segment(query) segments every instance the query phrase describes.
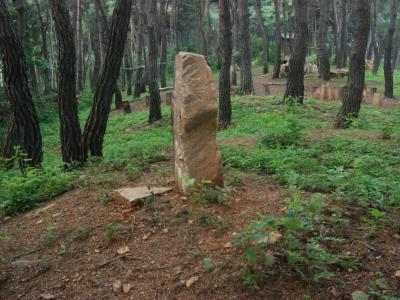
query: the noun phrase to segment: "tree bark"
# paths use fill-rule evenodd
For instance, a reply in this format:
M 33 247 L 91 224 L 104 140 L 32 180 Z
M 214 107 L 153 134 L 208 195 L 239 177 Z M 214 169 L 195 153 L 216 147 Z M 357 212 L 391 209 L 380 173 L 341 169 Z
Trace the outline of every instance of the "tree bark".
M 294 0 L 295 16 L 295 26 L 296 28 L 294 40 L 294 45 L 289 62 L 286 91 L 284 98 L 285 103 L 290 97 L 296 100 L 296 103 L 303 104 L 304 96 L 304 68 L 307 51 L 308 29 L 307 19 L 307 10 L 308 0 Z
M 68 10 L 64 0 L 50 0 L 50 6 L 52 13 L 54 23 L 59 47 L 58 64 L 58 94 L 61 146 L 63 161 L 68 164 L 78 162 L 83 163 L 83 154 L 81 144 L 81 132 L 78 114 L 78 105 L 76 95 L 76 72 L 75 68 L 76 64 L 73 29 L 71 23 Z
M 260 31 L 262 39 L 263 53 L 263 74 L 267 74 L 269 71 L 269 67 L 268 62 L 269 64 L 268 45 L 268 37 L 267 30 L 264 24 L 264 19 L 262 13 L 262 9 L 261 0 L 255 0 L 254 2 L 254 6 L 256 13 Z
M 390 98 L 394 98 L 393 91 L 393 67 L 392 63 L 393 41 L 396 29 L 397 12 L 398 4 L 398 0 L 392 0 L 391 3 L 390 18 L 390 22 L 388 30 L 386 37 L 385 45 L 384 64 L 385 85 L 385 89 L 384 96 Z
M 219 0 L 219 26 L 220 44 L 220 48 L 222 53 L 221 58 L 221 66 L 219 82 L 219 129 L 226 129 L 230 125 L 231 121 L 232 110 L 231 105 L 231 96 L 230 91 L 231 87 L 230 76 L 230 70 L 232 58 L 233 45 L 232 44 L 232 31 L 230 9 L 230 5 L 229 0 Z
M 11 131 L 7 136 L 4 149 L 9 151 L 10 146 L 19 145 L 30 161 L 24 162 L 25 164 L 36 166 L 42 162 L 42 139 L 37 114 L 32 99 L 27 78 L 27 72 L 24 53 L 22 45 L 13 27 L 11 18 L 7 7 L 4 0 L 0 0 L 0 50 L 2 54 L 2 58 L 4 70 L 4 78 L 7 94 L 10 104 L 12 116 Z M 2 154 L 11 154 L 6 152 Z
M 143 0 L 139 0 L 138 5 L 137 14 L 134 15 L 137 21 L 137 37 L 138 43 L 136 49 L 137 49 L 136 54 L 137 60 L 136 62 L 138 66 L 144 65 L 144 56 L 143 52 L 144 48 L 144 26 L 145 5 Z M 144 75 L 143 68 L 138 68 L 135 74 L 134 98 L 140 98 L 142 92 L 145 85 Z
M 39 17 L 40 26 L 41 40 L 42 40 L 41 51 L 42 58 L 48 63 L 50 64 L 50 57 L 48 52 L 47 33 L 48 24 L 45 20 L 42 15 L 42 11 L 38 0 L 35 0 L 35 3 Z M 52 90 L 51 81 L 51 75 L 50 71 L 48 67 L 44 66 L 42 69 L 42 76 L 44 84 L 44 89 L 43 93 L 44 95 L 48 95 L 50 94 Z
M 347 14 L 348 0 L 341 0 L 339 20 L 340 27 L 339 30 L 339 35 L 340 37 L 338 46 L 336 50 L 336 65 L 338 69 L 341 69 L 345 67 L 346 63 L 347 41 L 348 34 L 347 21 Z
M 167 13 L 166 0 L 160 0 L 160 27 L 159 25 L 160 31 L 160 83 L 162 88 L 167 86 L 166 74 L 167 68 L 167 51 L 168 49 L 166 21 Z
M 347 86 L 344 88 L 342 105 L 337 116 L 334 126 L 337 128 L 345 128 L 351 126 L 351 118 L 357 118 L 360 110 L 365 79 L 365 61 L 366 49 L 368 41 L 368 37 L 370 26 L 370 6 L 367 0 L 353 0 L 354 9 L 357 19 L 356 32 L 355 30 L 354 37 L 353 48 L 351 53 L 349 75 Z
M 98 9 L 95 7 L 94 17 L 92 21 L 91 28 L 91 45 L 94 56 L 94 66 L 93 71 L 91 77 L 90 83 L 92 91 L 94 92 L 96 87 L 102 63 L 101 47 L 100 36 L 100 22 L 99 18 L 100 18 Z
M 109 113 L 111 109 L 112 97 L 116 86 L 126 42 L 130 16 L 132 0 L 117 0 L 112 19 L 111 27 L 109 29 L 109 36 L 107 40 L 107 48 L 104 61 L 94 96 L 92 108 L 85 127 L 84 134 L 84 153 L 86 156 L 89 152 L 93 156 L 102 156 L 103 142 L 108 120 Z
M 239 44 L 241 55 L 241 74 L 240 72 L 241 80 L 241 86 L 240 88 L 241 94 L 245 95 L 252 94 L 254 91 L 252 75 L 251 56 L 251 46 L 249 26 L 249 17 L 248 0 L 239 0 L 239 20 L 240 24 L 239 33 Z
M 158 61 L 158 54 L 157 29 L 157 0 L 149 0 L 148 5 L 148 18 L 149 22 L 148 27 L 148 50 L 149 48 L 148 57 L 148 84 L 150 95 L 150 100 L 149 123 L 152 123 L 161 119 L 162 118 L 161 111 L 161 101 L 158 83 L 158 69 L 157 65 Z
M 329 10 L 330 6 L 329 4 L 329 0 L 320 0 L 320 16 L 318 36 L 318 45 L 319 43 L 318 52 L 318 67 L 320 76 L 324 81 L 328 81 L 331 79 L 330 70 L 329 54 L 328 50 L 327 41 L 328 43 L 327 37 L 328 39 L 327 33 L 329 21 Z
M 281 59 L 281 54 L 282 44 L 281 40 L 280 19 L 280 0 L 274 0 L 275 14 L 275 35 L 276 43 L 275 60 L 274 64 L 273 77 L 271 78 L 275 79 L 279 78 L 280 73 Z

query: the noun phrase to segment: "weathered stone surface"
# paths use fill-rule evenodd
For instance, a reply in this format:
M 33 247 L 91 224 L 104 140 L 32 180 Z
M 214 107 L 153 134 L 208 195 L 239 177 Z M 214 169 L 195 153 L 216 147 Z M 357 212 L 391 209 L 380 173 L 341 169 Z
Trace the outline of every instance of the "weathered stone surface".
M 223 186 L 223 174 L 221 154 L 216 139 L 216 135 L 218 123 L 217 116 L 218 112 L 217 103 L 217 90 L 212 78 L 212 73 L 206 62 L 205 58 L 201 55 L 183 52 L 179 52 L 176 58 L 175 67 L 175 95 L 173 104 L 174 116 L 174 135 L 175 157 L 175 173 L 178 185 L 181 191 L 187 192 L 188 188 L 187 183 L 187 178 L 194 178 L 198 184 L 204 180 L 210 181 L 213 185 Z
M 385 99 L 384 95 L 383 95 L 379 93 L 375 93 L 373 96 L 373 105 L 378 107 L 382 107 L 384 104 L 384 97 Z
M 340 100 L 342 95 L 342 89 L 338 86 L 335 84 L 331 82 L 322 82 L 322 84 L 316 89 L 314 93 L 314 97 L 315 99 L 326 100 Z
M 123 188 L 115 191 L 113 198 L 113 200 L 130 207 L 137 206 L 142 204 L 143 200 L 153 195 L 158 195 L 166 193 L 172 190 L 172 188 L 164 187 L 154 187 L 150 188 L 146 187 L 139 187 L 135 188 Z

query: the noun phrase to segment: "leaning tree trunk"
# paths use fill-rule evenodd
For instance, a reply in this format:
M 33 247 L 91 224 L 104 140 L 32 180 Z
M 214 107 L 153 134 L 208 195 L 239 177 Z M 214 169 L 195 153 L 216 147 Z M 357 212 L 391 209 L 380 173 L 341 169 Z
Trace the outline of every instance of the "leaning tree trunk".
M 330 5 L 329 0 L 320 0 L 320 18 L 318 36 L 318 67 L 320 76 L 324 81 L 328 81 L 331 79 L 330 70 L 329 54 L 328 49 L 327 42 L 327 33 L 329 21 L 329 13 Z
M 281 54 L 282 44 L 281 39 L 280 18 L 280 0 L 274 0 L 275 14 L 275 35 L 276 43 L 275 60 L 274 64 L 273 77 L 271 78 L 275 79 L 279 78 L 280 73 L 281 59 Z
M 76 80 L 74 36 L 68 10 L 64 0 L 50 0 L 50 6 L 52 13 L 54 23 L 59 47 L 58 64 L 58 100 L 59 108 L 60 130 L 62 157 L 64 162 L 68 164 L 75 162 L 83 163 L 83 154 L 81 144 L 81 132 L 78 114 L 78 104 L 76 94 Z
M 148 30 L 148 46 L 149 50 L 148 55 L 148 83 L 150 95 L 150 102 L 149 123 L 151 123 L 161 119 L 162 118 L 161 111 L 161 101 L 158 83 L 158 67 L 157 69 L 158 55 L 157 28 L 157 0 L 149 0 L 148 5 L 148 17 L 149 21 Z
M 386 37 L 385 45 L 384 64 L 385 86 L 385 94 L 384 92 L 385 97 L 392 98 L 394 97 L 393 92 L 393 67 L 392 63 L 393 41 L 396 28 L 397 11 L 398 5 L 398 0 L 392 0 L 391 7 L 390 19 L 390 23 Z
M 103 142 L 108 120 L 109 113 L 111 109 L 112 100 L 112 96 L 115 90 L 124 52 L 130 17 L 132 0 L 117 0 L 112 19 L 111 27 L 109 29 L 109 36 L 107 40 L 107 48 L 104 61 L 94 97 L 92 108 L 85 127 L 84 134 L 84 154 L 87 155 L 89 151 L 91 156 L 102 156 Z
M 342 105 L 337 116 L 334 126 L 337 128 L 345 128 L 351 126 L 351 118 L 357 118 L 360 110 L 365 80 L 365 61 L 366 49 L 368 41 L 368 37 L 370 26 L 370 6 L 367 0 L 353 0 L 354 9 L 356 14 L 357 20 L 356 30 L 354 34 L 354 39 L 350 62 L 349 76 L 347 86 L 344 88 Z
M 260 31 L 262 37 L 263 55 L 263 74 L 267 74 L 269 70 L 268 71 L 269 67 L 268 65 L 269 61 L 268 52 L 268 36 L 266 28 L 264 24 L 264 19 L 262 13 L 262 9 L 261 0 L 255 0 L 254 2 L 254 6 L 256 13 Z
M 294 0 L 295 16 L 295 20 L 296 28 L 294 40 L 294 45 L 289 62 L 286 91 L 284 97 L 284 103 L 290 98 L 294 99 L 299 104 L 303 104 L 304 96 L 304 68 L 307 51 L 308 29 L 307 18 L 307 8 L 308 0 Z
M 241 86 L 240 88 L 241 94 L 245 95 L 252 94 L 254 91 L 252 75 L 251 62 L 251 46 L 249 26 L 249 17 L 248 0 L 239 0 L 239 22 L 240 20 L 239 29 L 239 45 L 241 56 Z
M 226 129 L 230 125 L 231 121 L 232 110 L 231 105 L 231 99 L 230 90 L 231 86 L 230 77 L 230 69 L 232 58 L 233 45 L 232 44 L 232 29 L 231 22 L 230 7 L 229 0 L 219 0 L 219 25 L 220 43 L 221 55 L 221 66 L 219 82 L 219 129 Z
M 28 84 L 25 57 L 22 45 L 13 27 L 12 20 L 4 0 L 0 0 L 0 53 L 1 51 L 4 70 L 4 80 L 7 94 L 10 104 L 12 116 L 11 118 L 14 123 L 10 128 L 12 130 L 11 135 L 7 137 L 4 149 L 10 149 L 10 145 L 18 145 L 25 153 L 30 161 L 24 163 L 35 166 L 40 165 L 42 158 L 42 141 L 38 119 Z

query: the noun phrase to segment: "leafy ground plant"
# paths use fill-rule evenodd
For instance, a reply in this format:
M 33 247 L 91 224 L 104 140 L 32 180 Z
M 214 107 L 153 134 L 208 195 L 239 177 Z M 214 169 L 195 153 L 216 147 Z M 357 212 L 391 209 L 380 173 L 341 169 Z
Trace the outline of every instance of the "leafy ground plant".
M 246 231 L 242 232 L 235 241 L 236 245 L 242 248 L 247 268 L 240 273 L 245 283 L 257 289 L 259 283 L 264 280 L 266 276 L 275 274 L 279 272 L 294 272 L 300 275 L 302 279 L 316 281 L 332 279 L 335 275 L 334 270 L 339 267 L 346 268 L 354 268 L 358 265 L 355 260 L 344 254 L 332 252 L 328 250 L 329 243 L 341 241 L 337 238 L 325 235 L 320 228 L 324 219 L 321 211 L 324 207 L 324 197 L 319 194 L 315 194 L 305 201 L 301 198 L 301 194 L 296 192 L 288 203 L 286 214 L 282 217 L 260 216 L 259 220 L 249 225 Z

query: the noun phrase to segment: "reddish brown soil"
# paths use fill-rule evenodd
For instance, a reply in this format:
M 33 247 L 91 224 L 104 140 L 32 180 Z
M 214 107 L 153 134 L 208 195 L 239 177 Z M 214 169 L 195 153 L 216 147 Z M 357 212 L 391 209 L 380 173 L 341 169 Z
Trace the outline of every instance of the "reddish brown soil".
M 376 277 L 376 272 L 382 272 L 387 285 L 392 291 L 398 289 L 400 281 L 394 277 L 395 271 L 400 269 L 400 242 L 393 231 L 381 230 L 373 241 L 367 240 L 356 210 L 341 208 L 350 219 L 350 226 L 339 227 L 332 233 L 348 238 L 346 243 L 337 247 L 359 258 L 362 265 L 361 270 L 337 270 L 337 277 L 330 283 L 315 283 L 301 280 L 295 273 L 280 274 L 272 278 L 257 290 L 252 290 L 245 286 L 236 274 L 244 266 L 241 250 L 229 244 L 237 233 L 244 229 L 248 223 L 256 219 L 258 213 L 277 215 L 284 209 L 281 189 L 266 176 L 247 174 L 241 187 L 231 187 L 227 195 L 229 201 L 225 204 L 201 206 L 193 204 L 191 200 L 172 191 L 135 210 L 127 209 L 113 202 L 104 203 L 105 192 L 124 186 L 147 186 L 151 184 L 174 186 L 172 162 L 162 162 L 155 166 L 152 173 L 147 173 L 135 180 L 122 179 L 108 184 L 101 184 L 101 174 L 94 181 L 61 196 L 41 208 L 3 221 L 0 226 L 1 233 L 0 252 L 4 260 L 0 266 L 0 299 L 37 299 L 44 294 L 52 295 L 59 299 L 303 299 L 307 297 L 311 299 L 349 299 L 350 293 L 356 290 L 368 291 Z M 112 292 L 112 284 L 117 279 L 132 286 L 128 293 Z M 111 238 L 106 235 L 106 226 L 111 223 L 123 224 L 123 229 L 115 231 Z M 22 260 L 46 260 L 48 262 L 25 267 L 14 265 Z M 203 258 L 211 258 L 217 270 L 207 271 L 203 266 Z M 119 256 L 117 250 L 127 245 L 130 251 Z M 185 283 L 192 277 L 199 278 L 190 288 Z M 338 207 L 332 205 L 332 210 L 337 211 Z M 395 224 L 394 228 L 400 229 L 400 224 Z

